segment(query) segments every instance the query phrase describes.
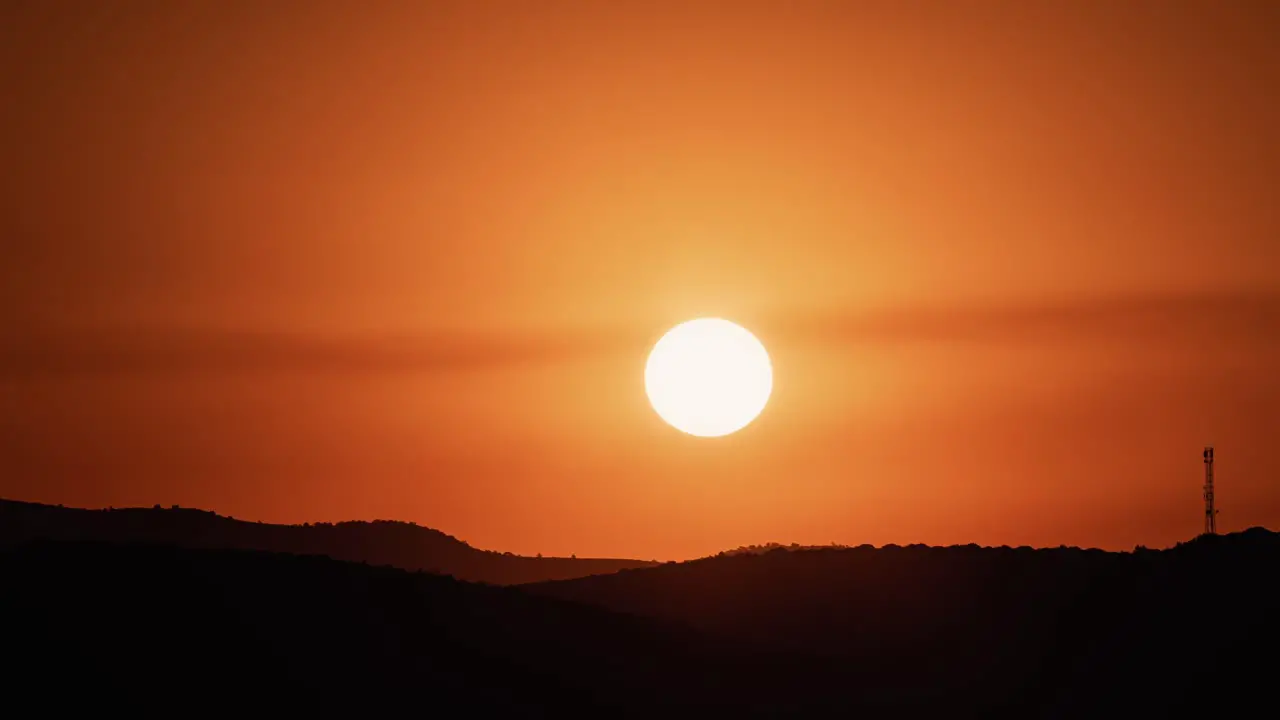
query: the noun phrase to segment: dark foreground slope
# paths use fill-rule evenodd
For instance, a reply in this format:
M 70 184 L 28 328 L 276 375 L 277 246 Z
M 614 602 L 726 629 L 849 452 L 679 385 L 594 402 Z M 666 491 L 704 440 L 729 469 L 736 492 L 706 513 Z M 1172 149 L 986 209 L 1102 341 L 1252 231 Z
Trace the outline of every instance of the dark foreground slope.
M 175 547 L 43 541 L 0 551 L 0 616 L 5 660 L 2 707 L 52 709 L 150 709 L 187 714 L 208 711 L 288 709 L 290 716 L 347 709 L 367 718 L 406 713 L 430 717 L 812 717 L 858 713 L 866 717 L 936 717 L 938 710 L 875 695 L 850 669 L 797 654 L 768 653 L 666 623 L 495 586 L 465 583 L 446 577 L 309 557 L 246 551 L 189 550 Z
M 139 508 L 92 510 L 0 500 L 0 548 L 38 539 L 165 543 L 194 548 L 249 549 L 300 554 L 319 554 L 338 559 L 448 574 L 468 581 L 509 584 L 565 579 L 653 565 L 649 562 L 633 560 L 557 558 L 533 558 L 479 550 L 445 533 L 408 523 L 384 521 L 280 525 L 240 521 L 205 511 L 183 508 Z
M 1280 665 L 1280 535 L 1257 528 L 1241 534 L 1201 538 L 1168 550 L 1113 553 L 1066 548 L 1045 550 L 965 547 L 931 548 L 926 546 L 786 551 L 728 556 L 527 587 L 530 592 L 593 603 L 615 610 L 686 623 L 702 630 L 781 649 L 825 654 L 839 663 L 863 667 L 874 686 L 917 698 L 929 694 L 957 709 L 1010 713 L 1019 717 L 1084 717 L 1125 711 L 1152 718 L 1200 709 L 1217 711 L 1253 700 L 1267 706 Z
M 1230 716 L 1243 707 L 1272 707 L 1280 614 L 1280 536 L 1259 530 L 1200 540 L 1167 551 L 1118 554 L 1072 550 L 918 548 L 788 551 L 712 559 L 537 586 L 497 587 L 314 556 L 162 546 L 42 541 L 0 550 L 0 635 L 4 649 L 3 702 L 16 705 L 182 709 L 287 707 L 293 714 L 346 706 L 368 717 L 407 710 L 437 716 L 746 717 L 1048 718 Z

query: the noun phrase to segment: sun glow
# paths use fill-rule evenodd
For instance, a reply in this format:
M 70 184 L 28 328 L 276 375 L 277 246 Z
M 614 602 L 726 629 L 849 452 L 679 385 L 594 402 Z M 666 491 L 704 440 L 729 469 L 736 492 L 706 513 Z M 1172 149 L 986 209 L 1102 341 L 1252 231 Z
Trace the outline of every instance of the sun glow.
M 772 392 L 772 369 L 769 357 L 762 343 L 746 329 L 729 321 L 716 318 L 702 318 L 683 323 L 669 330 L 655 345 L 649 356 L 645 370 L 645 389 L 651 404 L 658 415 L 672 426 L 688 434 L 701 437 L 725 436 L 744 428 L 762 412 Z

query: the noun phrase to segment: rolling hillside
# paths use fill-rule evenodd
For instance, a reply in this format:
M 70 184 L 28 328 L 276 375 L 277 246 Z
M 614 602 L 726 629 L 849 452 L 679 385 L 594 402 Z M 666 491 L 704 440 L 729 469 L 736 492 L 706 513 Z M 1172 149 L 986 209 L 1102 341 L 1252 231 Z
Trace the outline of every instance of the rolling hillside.
M 932 693 L 963 705 L 980 705 L 995 697 L 1024 713 L 1084 711 L 1123 702 L 1151 717 L 1204 703 L 1213 708 L 1261 695 L 1280 668 L 1275 649 L 1280 638 L 1280 588 L 1272 576 L 1280 563 L 1280 535 L 1257 527 L 1244 533 L 1203 537 L 1167 550 L 1112 553 L 1097 550 L 910 546 L 875 548 L 777 550 L 729 555 L 602 576 L 524 586 L 528 592 L 595 604 L 616 611 L 686 624 L 704 631 L 780 650 L 815 653 L 870 670 L 880 687 L 900 687 L 905 694 Z
M 813 548 L 787 546 L 571 579 L 500 587 L 371 564 L 379 557 L 411 562 L 414 555 L 382 555 L 397 537 L 432 538 L 467 559 L 472 552 L 500 562 L 541 562 L 476 551 L 445 535 L 395 522 L 294 528 L 243 523 L 194 510 L 85 511 L 6 503 L 0 521 L 0 610 L 7 653 L 20 661 L 6 678 L 16 697 L 53 697 L 69 688 L 106 706 L 139 707 L 168 696 L 237 707 L 266 698 L 294 710 L 347 704 L 356 711 L 413 705 L 444 716 L 516 716 L 687 717 L 1086 718 L 1102 716 L 1167 717 L 1193 712 L 1225 714 L 1266 703 L 1280 663 L 1280 589 L 1270 576 L 1280 564 L 1280 535 L 1259 528 L 1231 535 L 1203 537 L 1168 549 L 1116 553 L 1068 548 L 897 547 Z M 336 537 L 361 563 L 322 557 L 323 539 Z M 248 542 L 298 548 L 298 554 L 237 548 Z
M 296 525 L 280 525 L 242 521 L 195 509 L 162 507 L 91 510 L 0 500 L 0 547 L 9 547 L 36 539 L 171 544 L 191 548 L 247 549 L 277 552 L 325 555 L 336 559 L 453 575 L 459 579 L 503 585 L 578 577 L 652 565 L 646 561 L 609 559 L 533 558 L 477 549 L 443 532 L 407 523 L 386 521 Z
M 877 710 L 874 692 L 840 667 L 802 655 L 770 653 L 670 624 L 500 587 L 313 556 L 131 544 L 39 541 L 0 551 L 0 616 L 4 623 L 5 702 L 14 706 L 137 710 L 182 708 L 241 712 L 249 707 L 328 715 L 341 709 L 367 717 L 406 712 L 436 717 L 769 717 Z

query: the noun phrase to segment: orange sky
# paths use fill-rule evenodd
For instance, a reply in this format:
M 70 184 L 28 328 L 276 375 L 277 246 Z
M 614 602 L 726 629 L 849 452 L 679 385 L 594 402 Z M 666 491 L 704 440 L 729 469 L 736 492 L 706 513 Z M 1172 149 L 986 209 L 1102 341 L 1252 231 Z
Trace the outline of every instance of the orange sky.
M 183 504 L 270 522 L 394 517 L 436 527 L 483 547 L 526 553 L 683 558 L 755 542 L 1167 545 L 1200 531 L 1201 446 L 1217 445 L 1221 527 L 1280 526 L 1280 138 L 1280 6 L 1259 2 L 494 2 L 169 1 L 96 3 L 6 2 L 0 9 L 0 146 L 7 181 L 0 203 L 0 496 L 81 506 Z M 669 325 L 704 314 L 732 318 L 757 332 L 775 358 L 775 396 L 756 424 L 720 441 L 682 436 L 647 408 L 641 372 L 648 347 Z

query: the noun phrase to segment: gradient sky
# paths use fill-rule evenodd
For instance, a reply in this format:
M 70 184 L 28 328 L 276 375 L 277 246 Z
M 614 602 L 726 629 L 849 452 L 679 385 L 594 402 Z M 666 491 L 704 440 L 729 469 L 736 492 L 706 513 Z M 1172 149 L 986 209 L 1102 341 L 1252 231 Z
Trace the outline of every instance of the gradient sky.
M 1280 525 L 1280 50 L 1280 4 L 1260 2 L 641 2 L 34 0 L 0 4 L 0 239 L 0 497 L 95 507 L 178 503 L 271 522 L 385 518 L 418 521 L 487 548 L 524 553 L 678 559 L 764 542 L 1166 546 L 1201 530 L 1202 446 L 1216 444 L 1222 529 Z M 685 436 L 659 421 L 643 395 L 646 350 L 672 324 L 707 314 L 749 326 L 772 352 L 776 374 L 772 403 L 746 431 L 716 441 Z

